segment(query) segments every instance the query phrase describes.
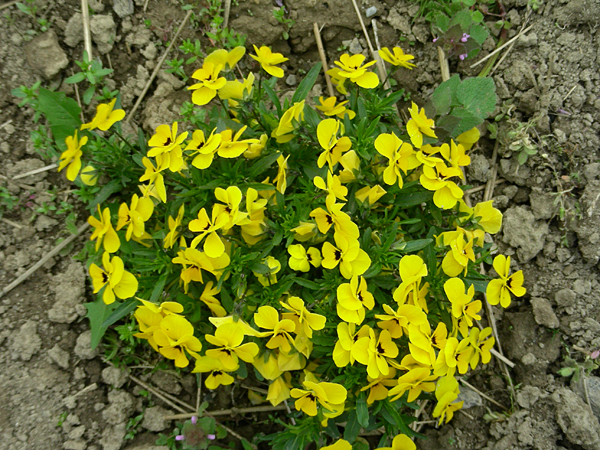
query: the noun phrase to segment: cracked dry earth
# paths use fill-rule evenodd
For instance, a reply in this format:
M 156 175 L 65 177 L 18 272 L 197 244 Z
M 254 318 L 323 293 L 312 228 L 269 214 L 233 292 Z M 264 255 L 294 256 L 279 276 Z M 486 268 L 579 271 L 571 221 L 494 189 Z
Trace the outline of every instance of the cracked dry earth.
M 532 12 L 524 0 L 506 0 L 504 4 L 510 24 L 509 39 L 524 25 L 531 25 L 493 75 L 500 101 L 495 115 L 506 114 L 499 127 L 498 161 L 491 161 L 494 142 L 485 126 L 481 127 L 483 138 L 471 154 L 473 161 L 467 175 L 471 185 L 485 184 L 495 163 L 503 182 L 494 189 L 495 206 L 504 212 L 504 226 L 496 241 L 500 251 L 513 257 L 513 270 L 524 269 L 528 294 L 505 311 L 494 308 L 504 353 L 516 366 L 509 372 L 516 389 L 513 396 L 497 360 L 469 376 L 469 383 L 511 411 L 505 415 L 502 408 L 464 387 L 465 412 L 446 425 L 421 429 L 427 438 L 417 442 L 420 449 L 473 449 L 600 450 L 600 379 L 597 368 L 576 380 L 557 374 L 569 358 L 582 362 L 586 354 L 600 348 L 600 137 L 600 34 L 600 3 L 596 0 L 547 0 Z M 88 236 L 78 237 L 62 254 L 52 258 L 26 281 L 0 299 L 0 450 L 166 450 L 154 445 L 158 432 L 169 432 L 174 424 L 163 420 L 171 408 L 132 382 L 127 373 L 104 362 L 104 349 L 92 350 L 83 302 L 91 300 L 84 265 L 72 259 Z M 4 210 L 0 228 L 0 286 L 6 286 L 67 236 L 64 213 L 35 211 L 45 205 L 66 203 L 80 211 L 67 182 L 51 170 L 14 181 L 13 176 L 50 164 L 37 154 L 28 134 L 38 128 L 30 108 L 19 108 L 10 90 L 40 80 L 47 86 L 75 95 L 64 79 L 77 70 L 74 61 L 82 58 L 81 6 L 77 0 L 35 1 L 51 28 L 46 32 L 14 6 L 1 10 L 0 27 L 0 187 L 18 201 L 16 207 Z M 177 1 L 150 0 L 144 12 L 144 0 L 90 0 L 94 53 L 115 70 L 108 87 L 121 90 L 124 109 L 131 109 L 154 69 L 167 41 L 185 15 Z M 366 52 L 367 46 L 351 3 L 346 0 L 285 0 L 291 18 L 296 21 L 286 42 L 281 36 L 282 28 L 272 17 L 270 0 L 241 1 L 231 9 L 231 28 L 248 36 L 247 44 L 270 45 L 290 58 L 286 70 L 291 76 L 281 82 L 281 89 L 292 88 L 299 70 L 306 70 L 319 59 L 311 30 L 314 22 L 321 24 L 328 60 L 336 60 L 344 47 L 352 53 Z M 413 100 L 423 103 L 442 79 L 428 23 L 417 17 L 419 5 L 408 1 L 366 0 L 358 2 L 363 15 L 374 13 L 382 46 L 411 45 L 418 68 L 396 80 L 399 86 L 411 91 Z M 187 94 L 183 81 L 162 70 L 146 96 L 135 121 L 149 133 L 160 123 L 173 120 Z M 195 378 L 162 371 L 151 374 L 135 368 L 130 372 L 144 382 L 194 405 L 196 393 Z M 538 153 L 520 166 L 506 131 L 525 123 L 533 123 L 531 137 L 538 145 Z M 203 394 L 213 408 L 237 406 L 241 393 Z M 251 439 L 254 424 L 263 416 L 232 417 L 229 424 Z M 450 61 L 450 72 L 472 77 L 478 73 L 467 62 Z M 133 439 L 126 439 L 127 423 L 144 412 Z M 203 29 L 184 28 L 182 38 L 201 38 Z M 491 37 L 484 45 L 482 56 L 495 48 Z M 319 96 L 323 84 L 316 86 L 311 95 Z M 77 226 L 85 221 L 85 213 L 79 213 Z M 497 18 L 488 16 L 490 28 Z

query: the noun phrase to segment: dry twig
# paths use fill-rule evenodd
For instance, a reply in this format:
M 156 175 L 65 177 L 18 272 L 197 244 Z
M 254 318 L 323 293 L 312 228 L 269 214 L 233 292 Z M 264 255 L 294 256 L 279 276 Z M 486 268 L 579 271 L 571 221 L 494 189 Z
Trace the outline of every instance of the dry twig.
M 175 403 L 175 402 L 168 398 L 169 397 L 181 404 L 185 405 L 189 410 L 193 410 L 194 408 L 186 403 L 174 398 L 168 394 L 160 391 L 158 389 L 151 386 L 145 383 L 130 374 L 129 377 L 130 379 L 154 395 L 162 400 L 170 406 L 175 409 L 184 414 L 187 412 Z M 193 412 L 192 415 L 196 415 Z
M 225 416 L 241 414 L 252 413 L 270 412 L 275 411 L 286 410 L 286 405 L 279 405 L 277 406 L 259 406 L 244 408 L 234 408 L 221 410 L 211 411 L 206 411 L 202 413 L 212 416 Z M 166 420 L 178 420 L 191 418 L 193 416 L 197 416 L 197 413 L 184 413 L 182 414 L 171 415 L 163 417 Z
M 224 11 L 224 15 L 223 28 L 227 28 L 230 14 L 231 4 L 231 0 L 225 0 Z
M 331 97 L 335 95 L 333 87 L 330 76 L 327 72 L 329 70 L 328 67 L 326 56 L 320 34 L 320 31 L 317 23 L 315 22 L 313 25 L 314 35 L 321 60 L 329 95 Z
M 437 48 L 439 62 L 440 66 L 442 81 L 447 81 L 450 77 L 450 73 L 448 61 L 445 55 L 445 53 L 443 49 L 439 46 Z
M 90 20 L 89 13 L 88 0 L 81 0 L 82 14 L 83 29 L 84 39 L 84 48 L 87 53 L 88 57 L 88 61 L 92 61 L 92 43 L 90 27 Z
M 57 254 L 74 240 L 90 226 L 86 223 L 78 228 L 77 233 L 68 237 L 43 257 L 29 269 L 14 281 L 0 291 L 0 298 L 1 298 L 32 275 L 35 271 L 45 264 L 48 260 Z
M 483 399 L 484 398 L 490 402 L 506 411 L 509 409 L 505 407 L 505 406 L 496 401 L 482 392 L 462 378 L 459 378 L 459 381 L 464 385 L 480 395 Z
M 532 25 L 521 31 L 511 39 L 480 60 L 470 66 L 472 68 L 476 67 L 477 66 L 493 56 L 497 53 L 499 52 L 506 47 L 510 45 L 515 41 L 523 34 L 530 30 L 533 26 L 534 25 Z
M 372 44 L 364 22 L 358 6 L 356 0 L 352 0 L 353 5 L 358 18 L 368 46 L 373 58 L 375 59 L 379 74 L 381 80 L 385 79 L 386 75 L 385 68 L 381 59 L 379 55 L 375 50 Z
M 193 12 L 192 10 L 189 10 L 181 23 L 170 44 L 158 62 L 152 74 L 148 80 L 145 86 L 125 121 L 125 122 L 129 124 L 135 112 L 141 103 L 147 92 L 150 86 L 154 80 L 161 68 L 168 54 L 172 48 L 176 41 L 180 33 L 190 17 Z
M 17 3 L 20 0 L 12 0 L 0 6 L 0 10 L 7 8 Z
M 17 175 L 12 178 L 12 180 L 15 180 L 23 178 L 40 173 L 59 167 L 58 166 L 57 164 L 51 164 L 40 168 L 36 169 Z

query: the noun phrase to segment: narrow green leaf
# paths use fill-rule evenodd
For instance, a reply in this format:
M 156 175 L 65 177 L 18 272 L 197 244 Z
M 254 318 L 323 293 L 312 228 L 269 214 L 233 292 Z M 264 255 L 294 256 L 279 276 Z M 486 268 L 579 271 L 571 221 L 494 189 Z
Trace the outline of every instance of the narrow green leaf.
M 424 248 L 428 245 L 434 240 L 430 239 L 417 239 L 419 240 L 415 240 L 407 242 L 402 251 L 407 253 L 411 253 L 415 252 Z
M 65 81 L 67 84 L 71 84 L 78 83 L 84 80 L 85 79 L 85 75 L 83 72 L 79 72 L 65 79 Z
M 275 107 L 277 111 L 278 116 L 281 117 L 283 112 L 282 107 L 280 101 L 278 97 L 274 91 L 269 85 L 268 83 L 263 83 L 262 87 L 269 98 Z
M 167 274 L 163 274 L 159 279 L 153 290 L 151 295 L 149 299 L 150 302 L 155 302 L 161 295 L 165 286 L 167 278 Z
M 364 428 L 368 427 L 369 421 L 369 414 L 365 396 L 363 392 L 359 397 L 356 402 L 356 409 L 357 419 L 360 425 Z
M 280 151 L 272 154 L 264 156 L 254 163 L 248 172 L 248 178 L 252 179 L 256 179 L 256 177 L 262 173 L 270 167 L 278 158 L 281 154 Z
M 351 410 L 348 415 L 346 426 L 344 432 L 344 439 L 350 442 L 354 442 L 358 436 L 361 427 L 358 421 L 357 416 L 356 410 Z
M 298 278 L 294 278 L 294 282 L 299 285 L 305 287 L 314 291 L 320 290 L 320 286 L 319 284 L 309 280 L 302 278 L 296 277 Z
M 292 98 L 292 102 L 299 102 L 305 99 L 312 88 L 320 72 L 322 66 L 321 63 L 317 63 L 308 73 L 305 78 L 301 81 Z
M 139 302 L 134 298 L 131 298 L 120 304 L 118 306 L 104 321 L 101 326 L 106 328 L 113 324 L 133 311 L 138 306 Z
M 398 196 L 395 202 L 395 206 L 400 206 L 401 208 L 405 208 L 417 205 L 432 200 L 434 192 L 428 191 L 423 192 L 416 192 Z
M 113 180 L 103 187 L 98 193 L 92 202 L 88 205 L 88 209 L 93 210 L 96 206 L 96 205 L 100 204 L 109 198 L 112 194 L 121 190 L 121 185 L 118 180 Z

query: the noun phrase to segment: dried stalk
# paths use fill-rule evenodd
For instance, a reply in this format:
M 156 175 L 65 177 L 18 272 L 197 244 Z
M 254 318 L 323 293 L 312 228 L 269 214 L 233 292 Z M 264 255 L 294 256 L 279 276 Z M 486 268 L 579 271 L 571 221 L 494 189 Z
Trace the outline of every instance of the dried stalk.
M 228 409 L 204 412 L 202 413 L 212 416 L 224 416 L 241 414 L 254 413 L 270 412 L 275 411 L 286 410 L 286 405 L 279 405 L 277 406 L 259 406 L 243 408 L 232 408 Z M 174 415 L 164 416 L 165 420 L 177 420 L 186 419 L 199 415 L 196 413 L 184 413 Z
M 20 0 L 12 0 L 0 6 L 0 10 L 7 8 L 17 3 Z
M 168 54 L 172 48 L 184 26 L 187 22 L 191 15 L 193 11 L 189 10 L 179 27 L 177 31 L 170 44 L 158 62 L 153 72 L 137 100 L 135 104 L 125 121 L 126 123 L 130 123 L 132 117 L 144 98 L 150 86 L 154 80 L 161 68 Z
M 130 374 L 129 377 L 130 379 L 154 395 L 162 400 L 170 406 L 175 409 L 182 413 L 186 413 L 186 411 L 179 406 L 168 398 L 167 397 L 168 394 L 160 392 L 159 390 L 145 383 Z M 193 408 L 189 405 L 185 404 L 188 409 L 193 410 Z M 178 400 L 179 403 L 184 403 L 182 402 Z
M 530 30 L 533 26 L 534 25 L 531 25 L 525 29 L 523 29 L 516 35 L 511 39 L 480 60 L 470 66 L 472 68 L 476 67 L 477 66 L 493 56 L 502 50 L 506 47 L 510 45 L 515 41 L 523 34 Z
M 438 53 L 438 57 L 440 66 L 442 81 L 446 81 L 451 78 L 450 77 L 450 73 L 448 61 L 445 55 L 445 53 L 443 49 L 439 46 L 437 48 Z
M 321 60 L 329 95 L 330 97 L 335 96 L 334 88 L 333 87 L 330 76 L 327 72 L 329 70 L 328 67 L 326 56 L 321 38 L 320 31 L 317 23 L 316 22 L 313 24 L 313 28 L 315 39 Z
M 375 50 L 372 44 L 369 36 L 364 22 L 356 1 L 357 0 L 352 0 L 353 5 L 358 18 L 370 51 L 374 59 L 375 59 L 379 74 L 382 80 L 386 78 L 386 73 L 385 68 L 381 59 L 379 55 Z
M 0 298 L 1 298 L 28 278 L 38 269 L 44 265 L 48 260 L 57 254 L 74 240 L 90 226 L 86 223 L 78 228 L 77 233 L 68 237 L 43 257 L 23 274 L 14 281 L 0 291 Z
M 40 173 L 59 167 L 58 166 L 57 164 L 51 164 L 44 167 L 29 171 L 25 173 L 20 174 L 13 177 L 12 180 L 15 180 L 23 178 Z
M 229 19 L 230 15 L 231 4 L 231 0 L 225 0 L 224 11 L 224 15 L 223 28 L 227 28 L 228 26 Z
M 470 389 L 477 393 L 483 398 L 484 398 L 490 402 L 506 411 L 509 409 L 505 407 L 505 406 L 496 401 L 482 392 L 462 378 L 459 378 L 459 381 L 464 385 Z
M 88 57 L 88 61 L 92 61 L 92 43 L 90 27 L 90 20 L 89 13 L 88 0 L 81 0 L 82 14 L 83 29 L 84 39 L 84 48 L 87 53 Z

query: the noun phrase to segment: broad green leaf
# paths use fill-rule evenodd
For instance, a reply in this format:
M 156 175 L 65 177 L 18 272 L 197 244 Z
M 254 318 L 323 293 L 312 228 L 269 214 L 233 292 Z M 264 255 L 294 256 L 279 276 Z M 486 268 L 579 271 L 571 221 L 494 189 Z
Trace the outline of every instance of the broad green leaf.
M 321 63 L 317 63 L 308 73 L 302 81 L 301 81 L 292 98 L 293 103 L 301 101 L 305 99 L 312 88 L 320 72 L 321 68 Z
M 401 249 L 404 252 L 409 253 L 413 253 L 424 248 L 428 245 L 434 241 L 431 239 L 417 239 L 419 240 L 415 240 L 407 242 L 405 246 Z
M 110 315 L 112 311 L 116 308 L 118 304 L 114 303 L 110 305 L 105 304 L 100 295 L 95 302 L 83 304 L 89 313 L 85 316 L 90 320 L 91 336 L 91 348 L 95 349 L 106 331 L 107 327 L 103 325 Z
M 40 110 L 46 117 L 49 123 L 54 138 L 58 147 L 63 151 L 66 149 L 65 138 L 73 135 L 76 129 L 80 128 L 81 122 L 79 117 L 81 111 L 76 101 L 68 97 L 63 93 L 53 92 L 44 88 L 40 88 L 38 100 Z
M 480 124 L 486 119 L 473 113 L 473 111 L 462 108 L 455 108 L 452 113 L 452 116 L 461 120 L 459 122 L 450 134 L 454 137 L 456 137 L 466 131 L 467 131 Z
M 261 174 L 271 166 L 278 159 L 281 154 L 280 151 L 272 154 L 264 156 L 255 162 L 252 166 L 248 172 L 248 177 L 251 179 L 256 179 L 257 176 Z
M 452 104 L 452 97 L 457 88 L 460 83 L 460 78 L 456 73 L 448 80 L 440 84 L 433 93 L 432 98 L 432 102 L 436 111 L 436 115 L 444 115 L 448 113 Z
M 430 191 L 425 191 L 423 192 L 418 192 L 400 195 L 395 202 L 395 206 L 399 206 L 404 208 L 414 206 L 432 200 L 434 192 Z
M 483 121 L 495 108 L 497 100 L 494 82 L 491 78 L 487 77 L 484 78 L 476 77 L 463 80 L 456 90 L 456 98 L 462 105 L 474 115 L 478 117 Z

